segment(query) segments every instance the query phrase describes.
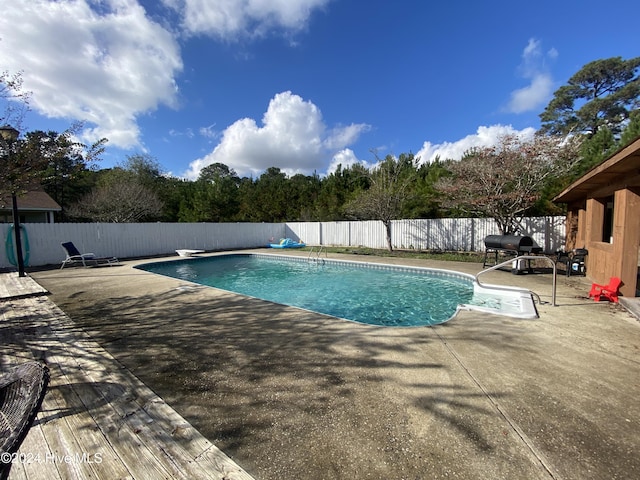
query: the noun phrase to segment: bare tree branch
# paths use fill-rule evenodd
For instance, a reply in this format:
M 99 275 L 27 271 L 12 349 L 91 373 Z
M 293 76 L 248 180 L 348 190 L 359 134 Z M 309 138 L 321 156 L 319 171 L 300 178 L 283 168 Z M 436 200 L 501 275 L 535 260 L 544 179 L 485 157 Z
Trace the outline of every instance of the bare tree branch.
M 93 191 L 80 202 L 69 209 L 69 214 L 77 218 L 84 218 L 96 222 L 129 223 L 138 222 L 158 218 L 161 214 L 163 205 L 155 193 L 146 187 L 133 180 L 122 179 L 122 181 L 112 182 Z
M 443 195 L 442 207 L 455 208 L 469 215 L 494 218 L 502 234 L 512 234 L 518 230 L 521 216 L 528 209 L 532 207 L 539 198 L 542 187 L 549 178 L 565 174 L 579 161 L 580 140 L 576 137 L 536 136 L 532 141 L 525 141 L 514 135 L 502 136 L 496 146 L 477 149 L 461 161 L 451 163 L 450 168 L 453 176 L 440 179 L 435 186 Z
M 406 202 L 410 199 L 411 193 L 410 187 L 416 178 L 416 160 L 412 154 L 407 155 L 403 154 L 397 160 L 391 156 L 387 156 L 378 166 L 369 173 L 370 187 L 346 205 L 345 209 L 348 214 L 356 218 L 363 219 L 381 220 L 385 226 L 388 248 L 391 252 L 393 249 L 391 235 L 391 221 L 399 218 Z

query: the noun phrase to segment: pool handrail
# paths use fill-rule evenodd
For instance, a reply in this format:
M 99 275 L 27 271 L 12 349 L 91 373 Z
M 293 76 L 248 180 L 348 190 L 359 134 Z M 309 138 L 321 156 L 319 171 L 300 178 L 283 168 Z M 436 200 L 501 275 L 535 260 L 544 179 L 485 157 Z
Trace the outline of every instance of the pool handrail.
M 538 260 L 545 259 L 551 262 L 553 268 L 552 287 L 552 306 L 558 306 L 556 302 L 556 295 L 557 271 L 556 264 L 550 257 L 542 255 L 521 255 L 498 264 L 481 271 L 475 275 L 475 279 L 479 286 L 487 287 L 481 283 L 479 279 L 480 275 L 499 268 L 518 260 L 525 259 L 531 260 L 533 259 Z M 533 294 L 537 296 L 540 302 L 540 298 L 534 291 L 528 290 Z M 500 286 L 491 285 L 491 288 L 500 288 Z
M 320 260 L 320 256 L 323 251 L 324 251 L 326 257 L 328 258 L 328 254 L 325 248 L 324 249 L 324 245 L 320 245 L 317 252 L 316 253 L 316 257 L 317 258 L 313 259 L 311 257 L 314 252 L 314 250 L 315 246 L 312 246 L 309 252 L 308 257 L 308 261 L 312 261 L 313 260 L 317 262 Z

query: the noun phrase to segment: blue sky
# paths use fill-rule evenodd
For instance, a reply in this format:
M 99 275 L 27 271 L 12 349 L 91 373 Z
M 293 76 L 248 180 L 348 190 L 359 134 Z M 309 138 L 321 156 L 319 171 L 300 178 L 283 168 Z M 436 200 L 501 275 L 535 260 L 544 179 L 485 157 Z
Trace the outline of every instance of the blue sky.
M 640 2 L 624 0 L 611 5 L 593 1 L 483 2 L 449 2 L 361 0 L 0 0 L 0 71 L 22 72 L 24 88 L 32 93 L 31 112 L 20 127 L 24 130 L 64 130 L 77 120 L 85 123 L 80 139 L 88 144 L 103 136 L 109 139 L 108 149 L 98 167 L 106 168 L 124 162 L 128 155 L 143 153 L 155 158 L 166 173 L 194 179 L 205 165 L 221 161 L 242 176 L 258 176 L 268 167 L 275 166 L 290 174 L 328 174 L 338 164 L 375 163 L 375 157 L 412 152 L 427 162 L 438 156 L 455 159 L 472 146 L 489 145 L 504 132 L 529 135 L 539 127 L 539 116 L 556 90 L 589 61 L 617 56 L 627 59 L 640 55 L 640 35 L 635 21 L 640 13 Z

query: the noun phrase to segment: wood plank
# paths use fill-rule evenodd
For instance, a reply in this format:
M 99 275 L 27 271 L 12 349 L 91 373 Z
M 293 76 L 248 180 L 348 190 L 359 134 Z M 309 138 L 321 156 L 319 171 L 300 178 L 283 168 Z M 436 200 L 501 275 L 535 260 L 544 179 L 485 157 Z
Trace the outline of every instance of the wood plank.
M 57 364 L 52 375 L 53 385 L 48 391 L 43 404 L 43 413 L 48 415 L 44 420 L 42 427 L 47 434 L 46 439 L 49 444 L 53 460 L 56 464 L 61 463 L 58 468 L 64 471 L 63 478 L 126 478 L 131 476 L 129 471 L 120 459 L 108 440 L 97 427 L 92 417 L 83 404 L 75 391 L 75 387 L 61 371 Z M 51 362 L 51 368 L 55 365 Z
M 19 451 L 31 456 L 33 462 L 20 465 L 20 472 L 15 469 L 16 465 L 11 469 L 10 480 L 20 480 L 24 479 L 33 480 L 62 480 L 60 473 L 52 459 L 50 450 L 44 432 L 40 423 L 40 418 L 37 418 L 25 439 Z M 37 417 L 41 417 L 40 413 Z
M 96 375 L 90 371 L 99 372 L 104 368 L 96 360 L 102 361 L 102 358 L 95 359 L 96 354 L 78 345 L 82 343 L 70 337 L 70 325 L 65 325 L 65 331 L 62 335 L 65 347 L 64 355 L 48 354 L 49 363 L 56 363 L 66 378 L 66 385 L 71 387 L 83 410 L 87 411 L 93 425 L 96 425 L 100 432 L 107 440 L 122 463 L 134 478 L 171 478 L 175 468 L 167 468 L 158 458 L 141 440 L 134 430 L 129 428 L 115 406 L 121 400 L 117 395 L 104 395 L 104 388 L 98 385 L 104 381 L 105 375 Z M 59 315 L 53 314 L 49 319 L 53 334 L 57 335 L 56 330 L 60 323 Z M 79 361 L 87 362 L 89 373 L 80 366 Z M 100 478 L 118 478 L 101 473 Z M 82 451 L 69 446 L 67 452 Z
M 192 425 L 185 421 L 181 424 L 172 419 L 172 413 L 176 412 L 163 401 L 150 400 L 145 405 L 145 409 L 155 421 L 156 426 L 172 433 L 172 437 L 184 446 L 193 456 L 196 461 L 209 471 L 222 473 L 220 479 L 237 480 L 252 480 L 252 477 L 216 446 L 200 434 Z
M 53 463 L 40 465 L 40 470 L 51 473 L 52 467 L 60 470 L 62 478 L 71 479 L 100 478 L 104 479 L 121 478 L 133 478 L 119 456 L 121 452 L 115 452 L 109 440 L 103 433 L 87 410 L 87 406 L 75 392 L 74 381 L 81 381 L 86 384 L 87 378 L 71 378 L 64 374 L 64 370 L 73 371 L 73 354 L 68 352 L 67 345 L 59 343 L 55 333 L 48 327 L 54 322 L 58 312 L 53 313 L 43 306 L 42 302 L 30 302 L 29 310 L 36 315 L 37 319 L 32 321 L 30 334 L 37 330 L 38 347 L 47 351 L 46 359 L 52 372 L 52 383 L 43 403 L 43 411 L 53 413 L 48 422 L 43 423 L 42 429 L 49 447 L 48 454 Z M 89 463 L 75 461 L 75 455 L 87 451 L 86 444 L 92 431 L 98 432 L 102 437 L 102 451 L 112 450 L 109 460 L 115 459 L 115 463 L 107 461 L 95 467 Z M 157 468 L 153 457 L 141 459 L 136 447 L 136 452 L 130 456 L 137 464 L 138 478 L 170 478 L 167 471 Z M 116 431 L 117 437 L 113 440 L 121 446 L 125 441 L 121 431 Z M 67 394 L 62 396 L 58 386 L 65 386 Z M 22 334 L 21 343 L 28 346 L 29 342 Z M 65 338 L 72 346 L 73 339 L 68 334 Z M 138 443 L 129 438 L 130 443 L 137 447 Z M 100 395 L 94 395 L 96 402 L 100 400 Z M 15 333 L 21 335 L 20 329 L 16 329 Z M 113 467 L 119 464 L 119 468 L 114 471 Z M 75 370 L 79 373 L 79 369 L 75 365 Z M 94 438 L 93 446 L 97 445 Z
M 26 297 L 36 295 L 43 295 L 47 293 L 47 291 L 30 277 L 27 275 L 23 277 L 19 277 L 17 272 L 6 273 L 0 274 L 0 299 L 12 299 Z
M 118 452 L 125 464 L 130 457 L 130 464 L 140 466 L 141 456 L 148 455 L 148 461 L 154 464 L 154 468 L 162 469 L 173 478 L 204 478 L 208 473 L 192 462 L 193 458 L 185 454 L 165 432 L 152 430 L 150 426 L 154 423 L 137 401 L 137 389 L 144 387 L 129 379 L 126 371 L 120 369 L 117 374 L 97 368 L 95 362 L 87 354 L 88 350 L 92 355 L 97 352 L 78 347 L 78 342 L 74 346 L 74 359 L 81 367 L 85 374 L 92 378 L 96 394 L 105 400 L 105 405 L 96 410 L 94 417 L 96 423 L 104 429 L 117 425 L 117 434 L 120 441 L 128 434 L 138 444 L 134 452 L 122 450 Z M 84 391 L 87 395 L 83 400 L 91 399 L 92 395 Z
M 90 462 L 91 457 L 83 457 L 84 452 L 101 451 L 101 470 L 108 473 L 101 478 L 111 478 L 126 477 L 128 473 L 111 448 L 109 443 L 102 437 L 93 435 L 93 432 L 99 432 L 90 416 L 78 398 L 73 396 L 69 390 L 68 381 L 62 373 L 54 355 L 50 355 L 48 363 L 50 374 L 50 382 L 38 417 L 24 442 L 29 441 L 38 431 L 42 433 L 44 439 L 40 446 L 23 444 L 21 451 L 28 455 L 37 447 L 40 454 L 41 466 L 30 470 L 46 472 L 46 478 L 54 477 L 54 473 L 59 473 L 64 478 L 98 478 L 96 470 Z M 37 305 L 30 305 L 31 313 L 39 313 L 29 326 L 30 331 L 38 340 L 38 346 L 52 352 L 60 351 L 60 345 L 55 345 L 55 340 L 47 323 L 48 317 L 40 308 L 42 301 Z M 40 347 L 32 352 L 42 357 Z M 37 474 L 32 472 L 29 476 Z M 66 391 L 68 395 L 62 395 Z

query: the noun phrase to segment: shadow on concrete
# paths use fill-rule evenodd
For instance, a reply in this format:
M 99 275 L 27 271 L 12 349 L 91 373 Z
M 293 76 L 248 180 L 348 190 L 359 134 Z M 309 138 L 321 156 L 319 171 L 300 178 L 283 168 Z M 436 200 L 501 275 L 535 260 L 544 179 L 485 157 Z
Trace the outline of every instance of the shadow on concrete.
M 568 472 L 593 468 L 586 459 L 566 458 L 567 447 L 558 448 L 554 442 L 567 441 L 568 432 L 558 432 L 551 439 L 538 431 L 549 422 L 543 414 L 559 415 L 569 407 L 541 381 L 556 369 L 570 378 L 572 364 L 559 368 L 552 355 L 574 349 L 570 341 L 592 341 L 574 336 L 574 328 L 551 318 L 539 323 L 524 323 L 500 317 L 466 313 L 464 317 L 436 327 L 388 328 L 358 324 L 134 270 L 88 270 L 64 275 L 46 272 L 36 280 L 52 292 L 52 299 L 86 332 L 214 443 L 260 479 L 307 478 L 432 478 L 455 473 L 462 478 L 549 478 L 534 455 L 495 408 L 489 397 L 506 405 L 515 418 Z M 621 453 L 616 444 L 600 472 L 620 463 Z M 480 373 L 487 389 L 480 388 L 468 372 Z M 540 331 L 552 331 L 549 349 Z M 558 307 L 558 319 L 567 315 L 567 307 Z M 546 278 L 539 283 L 550 290 Z M 584 458 L 586 450 L 576 447 Z

